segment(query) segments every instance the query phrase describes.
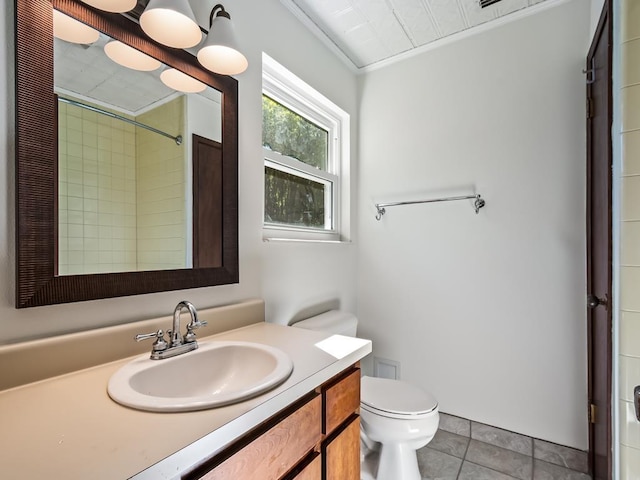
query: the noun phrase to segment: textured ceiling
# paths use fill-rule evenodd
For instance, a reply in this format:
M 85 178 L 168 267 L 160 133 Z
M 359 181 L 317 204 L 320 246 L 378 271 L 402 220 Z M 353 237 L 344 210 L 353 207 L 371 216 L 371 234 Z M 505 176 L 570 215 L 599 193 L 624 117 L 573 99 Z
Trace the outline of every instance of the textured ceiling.
M 434 41 L 504 16 L 542 2 L 546 0 L 502 0 L 486 8 L 481 8 L 478 0 L 281 0 L 282 3 L 298 17 L 307 20 L 325 36 L 358 68 L 366 67 L 423 46 Z
M 124 113 L 133 114 L 173 94 L 173 90 L 165 86 L 159 79 L 159 72 L 140 72 L 124 68 L 108 58 L 102 49 L 109 39 L 102 34 L 98 41 L 91 45 L 80 45 L 66 42 L 56 38 L 54 44 L 55 61 L 54 73 L 56 89 L 60 92 L 67 92 L 114 107 Z
M 172 96 L 177 93 L 163 84 L 159 77 L 164 67 L 152 72 L 140 72 L 123 67 L 110 60 L 104 52 L 104 45 L 111 39 L 101 33 L 99 40 L 90 45 L 80 45 L 66 42 L 56 38 L 54 42 L 54 79 L 56 91 L 60 94 L 68 94 L 94 101 L 105 106 L 113 107 L 123 113 L 134 115 Z M 220 93 L 209 86 L 201 95 L 220 104 Z

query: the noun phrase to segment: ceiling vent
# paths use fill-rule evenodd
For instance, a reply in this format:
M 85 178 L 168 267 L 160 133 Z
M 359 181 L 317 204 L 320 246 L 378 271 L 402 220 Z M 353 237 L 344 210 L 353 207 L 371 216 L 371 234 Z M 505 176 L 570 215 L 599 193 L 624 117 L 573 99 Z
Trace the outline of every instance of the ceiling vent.
M 479 5 L 480 3 L 481 8 L 484 8 L 499 2 L 500 0 L 479 0 Z

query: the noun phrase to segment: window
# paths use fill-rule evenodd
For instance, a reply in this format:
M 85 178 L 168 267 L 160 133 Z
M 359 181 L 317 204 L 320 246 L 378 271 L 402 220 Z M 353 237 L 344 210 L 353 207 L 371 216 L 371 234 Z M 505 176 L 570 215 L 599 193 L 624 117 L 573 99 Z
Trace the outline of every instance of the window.
M 348 186 L 344 180 L 348 176 L 349 154 L 349 115 L 265 54 L 263 55 L 262 135 L 264 163 L 264 239 L 290 239 L 340 241 L 348 239 Z

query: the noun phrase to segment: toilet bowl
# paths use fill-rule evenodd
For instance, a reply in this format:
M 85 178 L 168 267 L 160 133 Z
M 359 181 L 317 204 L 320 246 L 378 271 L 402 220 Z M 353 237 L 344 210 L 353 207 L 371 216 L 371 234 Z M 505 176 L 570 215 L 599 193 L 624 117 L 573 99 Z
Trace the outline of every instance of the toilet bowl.
M 417 387 L 404 381 L 364 376 L 361 380 L 361 437 L 366 449 L 379 452 L 379 460 L 376 472 L 371 472 L 376 480 L 422 480 L 418 467 L 416 451 L 429 443 L 437 431 L 439 420 L 438 403 L 431 395 Z M 296 327 L 350 336 L 356 336 L 357 318 L 345 312 L 332 311 L 292 324 Z
M 421 480 L 421 476 L 418 467 L 416 451 L 429 443 L 436 433 L 439 422 L 438 403 L 431 395 L 408 383 L 403 381 L 363 376 L 361 380 L 361 407 L 360 411 L 363 442 L 371 447 L 373 442 L 379 444 L 379 461 L 375 479 L 381 480 L 403 479 L 401 480 Z

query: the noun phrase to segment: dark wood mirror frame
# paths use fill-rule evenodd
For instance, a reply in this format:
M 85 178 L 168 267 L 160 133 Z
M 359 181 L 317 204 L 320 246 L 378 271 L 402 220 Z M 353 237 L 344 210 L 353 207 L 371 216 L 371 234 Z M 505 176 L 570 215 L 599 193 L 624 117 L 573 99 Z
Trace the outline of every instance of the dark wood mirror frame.
M 161 46 L 147 37 L 136 23 L 121 15 L 101 12 L 75 0 L 16 0 L 16 285 L 16 308 L 20 308 L 235 283 L 239 282 L 238 253 L 238 126 L 237 108 L 238 86 L 234 78 L 211 73 L 201 68 L 195 58 L 187 52 Z M 53 7 L 112 37 L 151 55 L 166 64 L 182 71 L 220 91 L 222 95 L 222 163 L 223 167 L 222 246 L 222 267 L 61 276 L 56 276 L 57 250 L 57 190 L 58 186 L 57 105 L 54 90 Z

